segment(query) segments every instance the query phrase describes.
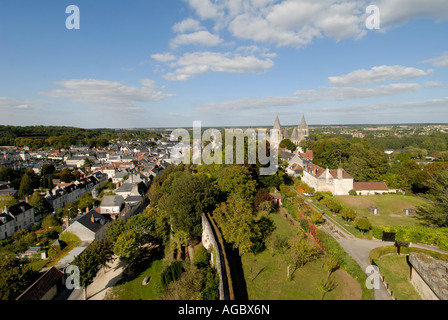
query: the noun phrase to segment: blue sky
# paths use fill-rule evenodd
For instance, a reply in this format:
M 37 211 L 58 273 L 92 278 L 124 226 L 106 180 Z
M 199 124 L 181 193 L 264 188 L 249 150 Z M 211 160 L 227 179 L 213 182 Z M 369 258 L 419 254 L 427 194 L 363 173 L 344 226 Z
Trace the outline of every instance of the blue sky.
M 194 121 L 202 121 L 203 126 L 219 126 L 272 125 L 277 114 L 282 125 L 298 125 L 303 112 L 309 124 L 404 123 L 448 122 L 448 2 L 444 0 L 315 1 L 311 0 L 176 0 L 153 1 L 77 0 L 65 1 L 1 0 L 0 8 L 0 125 L 63 125 L 87 128 L 191 127 Z M 66 29 L 66 7 L 76 5 L 80 11 L 80 29 Z M 376 5 L 379 10 L 380 30 L 369 30 L 364 23 L 371 13 L 366 13 L 367 5 Z

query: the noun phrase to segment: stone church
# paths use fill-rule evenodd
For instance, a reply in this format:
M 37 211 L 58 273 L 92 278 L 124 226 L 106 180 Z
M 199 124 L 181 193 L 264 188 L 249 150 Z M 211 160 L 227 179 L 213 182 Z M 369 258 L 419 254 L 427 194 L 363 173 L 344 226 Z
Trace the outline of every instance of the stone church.
M 308 139 L 309 133 L 309 128 L 306 122 L 304 114 L 303 113 L 301 122 L 298 126 L 293 128 L 291 135 L 286 128 L 282 132 L 282 130 L 278 116 L 276 117 L 273 128 L 270 135 L 270 140 L 271 144 L 278 143 L 285 139 L 290 139 L 295 145 L 299 145 L 302 140 Z

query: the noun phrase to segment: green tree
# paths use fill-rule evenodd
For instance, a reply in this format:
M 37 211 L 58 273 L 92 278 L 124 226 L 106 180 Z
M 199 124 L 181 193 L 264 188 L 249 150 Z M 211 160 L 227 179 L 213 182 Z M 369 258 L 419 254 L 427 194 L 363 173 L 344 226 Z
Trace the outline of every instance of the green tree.
M 234 248 L 238 248 L 241 255 L 247 252 L 257 252 L 263 249 L 265 241 L 273 231 L 274 227 L 271 219 L 263 215 L 261 217 L 257 217 L 252 207 L 248 202 L 238 198 L 232 197 L 226 201 L 220 204 L 213 212 L 213 217 L 216 221 L 222 232 L 224 239 L 228 242 L 232 244 Z
M 33 276 L 35 273 L 28 264 L 24 264 L 17 258 L 13 256 L 0 256 L 0 300 L 13 300 L 16 298 L 29 286 Z
M 32 186 L 33 181 L 27 173 L 25 173 L 22 177 L 20 184 L 20 186 L 18 192 L 18 197 L 23 198 L 33 193 L 34 190 Z
M 117 239 L 114 249 L 115 254 L 119 256 L 121 260 L 127 261 L 131 260 L 135 255 L 136 250 L 138 246 L 138 236 L 136 231 L 131 229 L 123 232 L 120 235 Z
M 279 145 L 280 148 L 285 148 L 293 152 L 298 147 L 289 139 L 285 139 L 281 141 Z
M 343 208 L 340 212 L 342 218 L 346 220 L 347 221 L 353 221 L 355 219 L 356 215 L 355 211 L 353 209 L 349 208 Z
M 361 231 L 363 233 L 366 231 L 370 230 L 372 226 L 369 220 L 365 218 L 358 218 L 354 220 L 355 226 L 355 227 Z
M 231 165 L 225 167 L 219 171 L 217 180 L 219 189 L 224 192 L 228 197 L 232 196 L 239 197 L 244 200 L 248 201 L 252 201 L 254 196 L 256 192 L 256 181 L 252 177 L 251 173 L 247 167 L 239 165 Z
M 49 204 L 39 193 L 40 192 L 35 191 L 31 197 L 29 199 L 29 203 L 34 209 L 34 214 L 36 215 L 40 215 L 44 216 L 50 213 L 51 208 Z
M 95 164 L 95 161 L 87 157 L 84 159 L 84 163 L 83 166 L 86 167 L 90 167 Z
M 106 225 L 105 236 L 108 239 L 113 242 L 116 242 L 118 238 L 123 231 L 125 231 L 125 221 L 122 219 L 116 219 Z
M 298 235 L 300 236 L 289 238 L 289 248 L 285 256 L 288 267 L 288 277 L 292 277 L 294 273 L 299 267 L 303 267 L 306 263 L 310 262 L 316 259 L 320 256 L 320 251 L 316 243 L 311 239 L 303 234 Z M 292 270 L 289 268 L 292 267 Z
M 50 175 L 55 172 L 56 169 L 55 168 L 53 164 L 44 164 L 42 167 L 41 171 L 41 175 L 44 177 L 48 175 Z
M 88 285 L 92 283 L 98 271 L 99 265 L 99 261 L 95 254 L 93 254 L 87 247 L 82 253 L 75 257 L 75 258 L 71 263 L 79 268 L 80 286 L 84 288 L 84 298 L 87 299 L 87 289 Z
M 443 169 L 431 176 L 431 178 L 424 183 L 430 190 L 425 194 L 421 194 L 421 196 L 427 199 L 428 203 L 417 208 L 417 212 L 421 220 L 423 220 L 427 224 L 434 226 L 443 227 L 448 227 L 448 199 L 447 195 L 448 183 L 448 169 Z
M 202 233 L 201 216 L 203 212 L 212 212 L 215 206 L 217 193 L 214 187 L 210 183 L 206 176 L 191 173 L 186 170 L 176 181 L 172 186 L 171 191 L 167 198 L 166 205 L 166 209 L 170 215 L 172 226 L 175 230 L 184 230 L 191 238 L 199 238 Z
M 210 265 L 210 255 L 202 244 L 196 250 L 194 254 L 194 256 L 193 263 L 199 268 L 204 268 Z
M 50 215 L 47 215 L 47 216 L 43 218 L 42 223 L 42 228 L 45 229 L 49 228 L 50 227 L 55 227 L 60 225 L 61 223 L 61 221 L 54 216 Z
M 69 168 L 64 168 L 60 173 L 60 180 L 66 183 L 68 183 L 74 180 L 75 179 L 72 173 Z

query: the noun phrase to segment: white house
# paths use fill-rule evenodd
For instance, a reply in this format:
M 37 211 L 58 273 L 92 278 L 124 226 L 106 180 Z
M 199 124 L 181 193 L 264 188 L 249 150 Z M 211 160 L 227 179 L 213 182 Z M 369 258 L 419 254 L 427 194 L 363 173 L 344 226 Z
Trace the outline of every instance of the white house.
M 0 240 L 12 236 L 16 232 L 23 229 L 26 230 L 30 228 L 35 222 L 34 212 L 34 208 L 26 202 L 23 201 L 15 205 L 9 207 L 5 206 L 0 216 Z
M 354 181 L 353 177 L 348 174 L 345 170 L 341 168 L 335 169 L 324 169 L 312 163 L 309 163 L 304 166 L 302 181 L 317 191 L 330 191 L 334 195 L 348 195 L 350 190 L 352 190 Z
M 66 224 L 63 232 L 67 231 L 72 233 L 78 236 L 81 241 L 86 241 L 91 242 L 95 240 L 99 240 L 104 238 L 105 232 L 105 227 L 108 222 L 110 222 L 110 219 L 98 213 L 95 208 L 90 211 L 76 217 L 70 221 L 66 220 Z
M 100 213 L 109 215 L 113 218 L 117 217 L 120 213 L 124 206 L 124 198 L 120 195 L 106 195 L 105 197 L 104 195 L 100 206 Z
M 386 193 L 390 192 L 390 191 L 385 182 L 354 182 L 353 185 L 353 190 L 355 190 L 358 195 L 373 195 L 379 193 L 379 194 Z

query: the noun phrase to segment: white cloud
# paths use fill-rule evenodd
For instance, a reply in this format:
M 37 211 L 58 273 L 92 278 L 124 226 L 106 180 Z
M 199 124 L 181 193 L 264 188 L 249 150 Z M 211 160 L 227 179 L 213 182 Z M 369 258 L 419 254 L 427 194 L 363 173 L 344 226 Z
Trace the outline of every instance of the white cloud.
M 318 108 L 313 111 L 320 112 L 355 113 L 359 113 L 360 112 L 368 114 L 369 112 L 390 111 L 394 110 L 397 112 L 401 112 L 406 111 L 408 114 L 410 110 L 417 110 L 427 114 L 430 110 L 434 110 L 438 109 L 443 110 L 448 107 L 448 97 L 440 99 L 433 99 L 421 101 L 409 101 L 394 103 L 382 103 L 370 105 L 358 105 L 350 106 L 334 107 Z
M 169 64 L 169 67 L 174 68 L 173 72 L 168 72 L 164 77 L 164 79 L 182 81 L 189 80 L 192 76 L 209 72 L 247 73 L 254 73 L 263 72 L 272 67 L 275 63 L 271 60 L 272 55 L 263 50 L 261 53 L 263 57 L 258 57 L 254 55 L 243 55 L 238 53 L 226 52 L 228 53 L 212 52 L 208 51 L 204 52 L 200 52 L 186 53 Z
M 439 22 L 448 18 L 448 2 L 444 0 L 427 0 L 423 1 L 419 0 L 381 0 L 376 4 L 380 10 L 380 16 L 381 28 L 396 25 L 400 25 L 419 18 L 432 18 Z
M 441 55 L 441 56 L 423 61 L 421 62 L 424 63 L 431 63 L 436 67 L 448 67 L 448 52 L 445 53 Z
M 175 38 L 171 40 L 170 45 L 173 49 L 177 48 L 178 46 L 185 45 L 197 45 L 208 46 L 208 47 L 217 45 L 223 41 L 219 36 L 210 33 L 210 32 L 203 30 L 204 31 L 199 31 L 191 33 L 185 34 L 178 34 Z
M 205 28 L 201 26 L 199 21 L 192 18 L 187 18 L 176 24 L 172 27 L 173 32 L 182 33 L 196 31 L 202 30 Z
M 425 82 L 424 85 L 425 88 L 430 88 L 439 87 L 443 85 L 441 82 L 431 81 L 427 82 Z
M 118 82 L 114 82 L 105 80 L 89 79 L 73 79 L 64 81 L 56 82 L 54 84 L 63 88 L 61 89 L 54 89 L 48 92 L 39 92 L 39 94 L 54 98 L 67 98 L 73 102 L 107 106 L 131 107 L 135 107 L 134 102 L 139 101 L 159 101 L 174 95 L 158 91 L 154 81 L 149 79 L 140 79 L 142 87 L 132 87 L 126 86 Z
M 314 39 L 326 36 L 338 41 L 346 39 L 360 39 L 367 33 L 365 21 L 369 15 L 365 10 L 370 3 L 363 0 L 350 0 L 346 1 L 332 0 L 285 0 L 281 1 L 271 0 L 253 0 L 249 1 L 237 0 L 222 0 L 218 1 L 202 0 L 186 0 L 201 20 L 213 20 L 215 24 L 215 30 L 227 29 L 237 38 L 272 44 L 279 46 L 303 47 L 311 43 Z M 380 0 L 376 4 L 380 11 L 380 26 L 383 31 L 393 26 L 402 24 L 420 18 L 430 18 L 440 22 L 448 17 L 448 2 L 444 0 Z
M 339 76 L 334 76 L 328 78 L 331 84 L 339 86 L 354 85 L 370 83 L 375 82 L 383 82 L 389 79 L 396 80 L 405 78 L 414 78 L 424 76 L 431 74 L 433 70 L 426 71 L 419 69 L 411 67 L 406 67 L 398 65 L 389 66 L 385 65 L 380 66 L 375 66 L 369 70 L 363 69 L 353 71 L 348 74 Z
M 204 104 L 199 105 L 197 109 L 201 111 L 220 111 L 224 112 L 230 110 L 266 109 L 289 106 L 320 101 L 339 101 L 366 98 L 371 98 L 394 95 L 403 93 L 416 91 L 420 89 L 420 85 L 413 83 L 399 83 L 387 85 L 377 86 L 369 88 L 365 88 L 345 87 L 341 88 L 335 87 L 327 87 L 320 90 L 304 90 L 296 91 L 293 96 L 282 96 L 259 98 L 260 97 L 245 98 L 218 103 Z
M 165 62 L 169 61 L 176 60 L 176 56 L 171 53 L 165 53 L 161 54 L 154 54 L 150 57 L 157 61 L 161 62 Z
M 422 87 L 418 84 L 414 83 L 395 83 L 393 84 L 376 86 L 369 88 L 341 87 L 343 88 L 328 87 L 326 91 L 318 93 L 321 95 L 328 96 L 328 100 L 347 100 L 361 98 L 366 98 L 384 96 L 394 95 L 402 93 L 411 92 L 419 90 Z
M 218 9 L 217 5 L 216 5 L 209 0 L 188 0 L 189 5 L 194 9 L 199 17 L 204 20 L 207 19 L 214 19 L 218 17 L 219 17 Z
M 17 112 L 21 111 L 30 110 L 34 108 L 34 106 L 40 106 L 47 105 L 51 104 L 49 102 L 34 100 L 21 99 L 4 97 L 0 97 L 0 111 L 3 112 Z

